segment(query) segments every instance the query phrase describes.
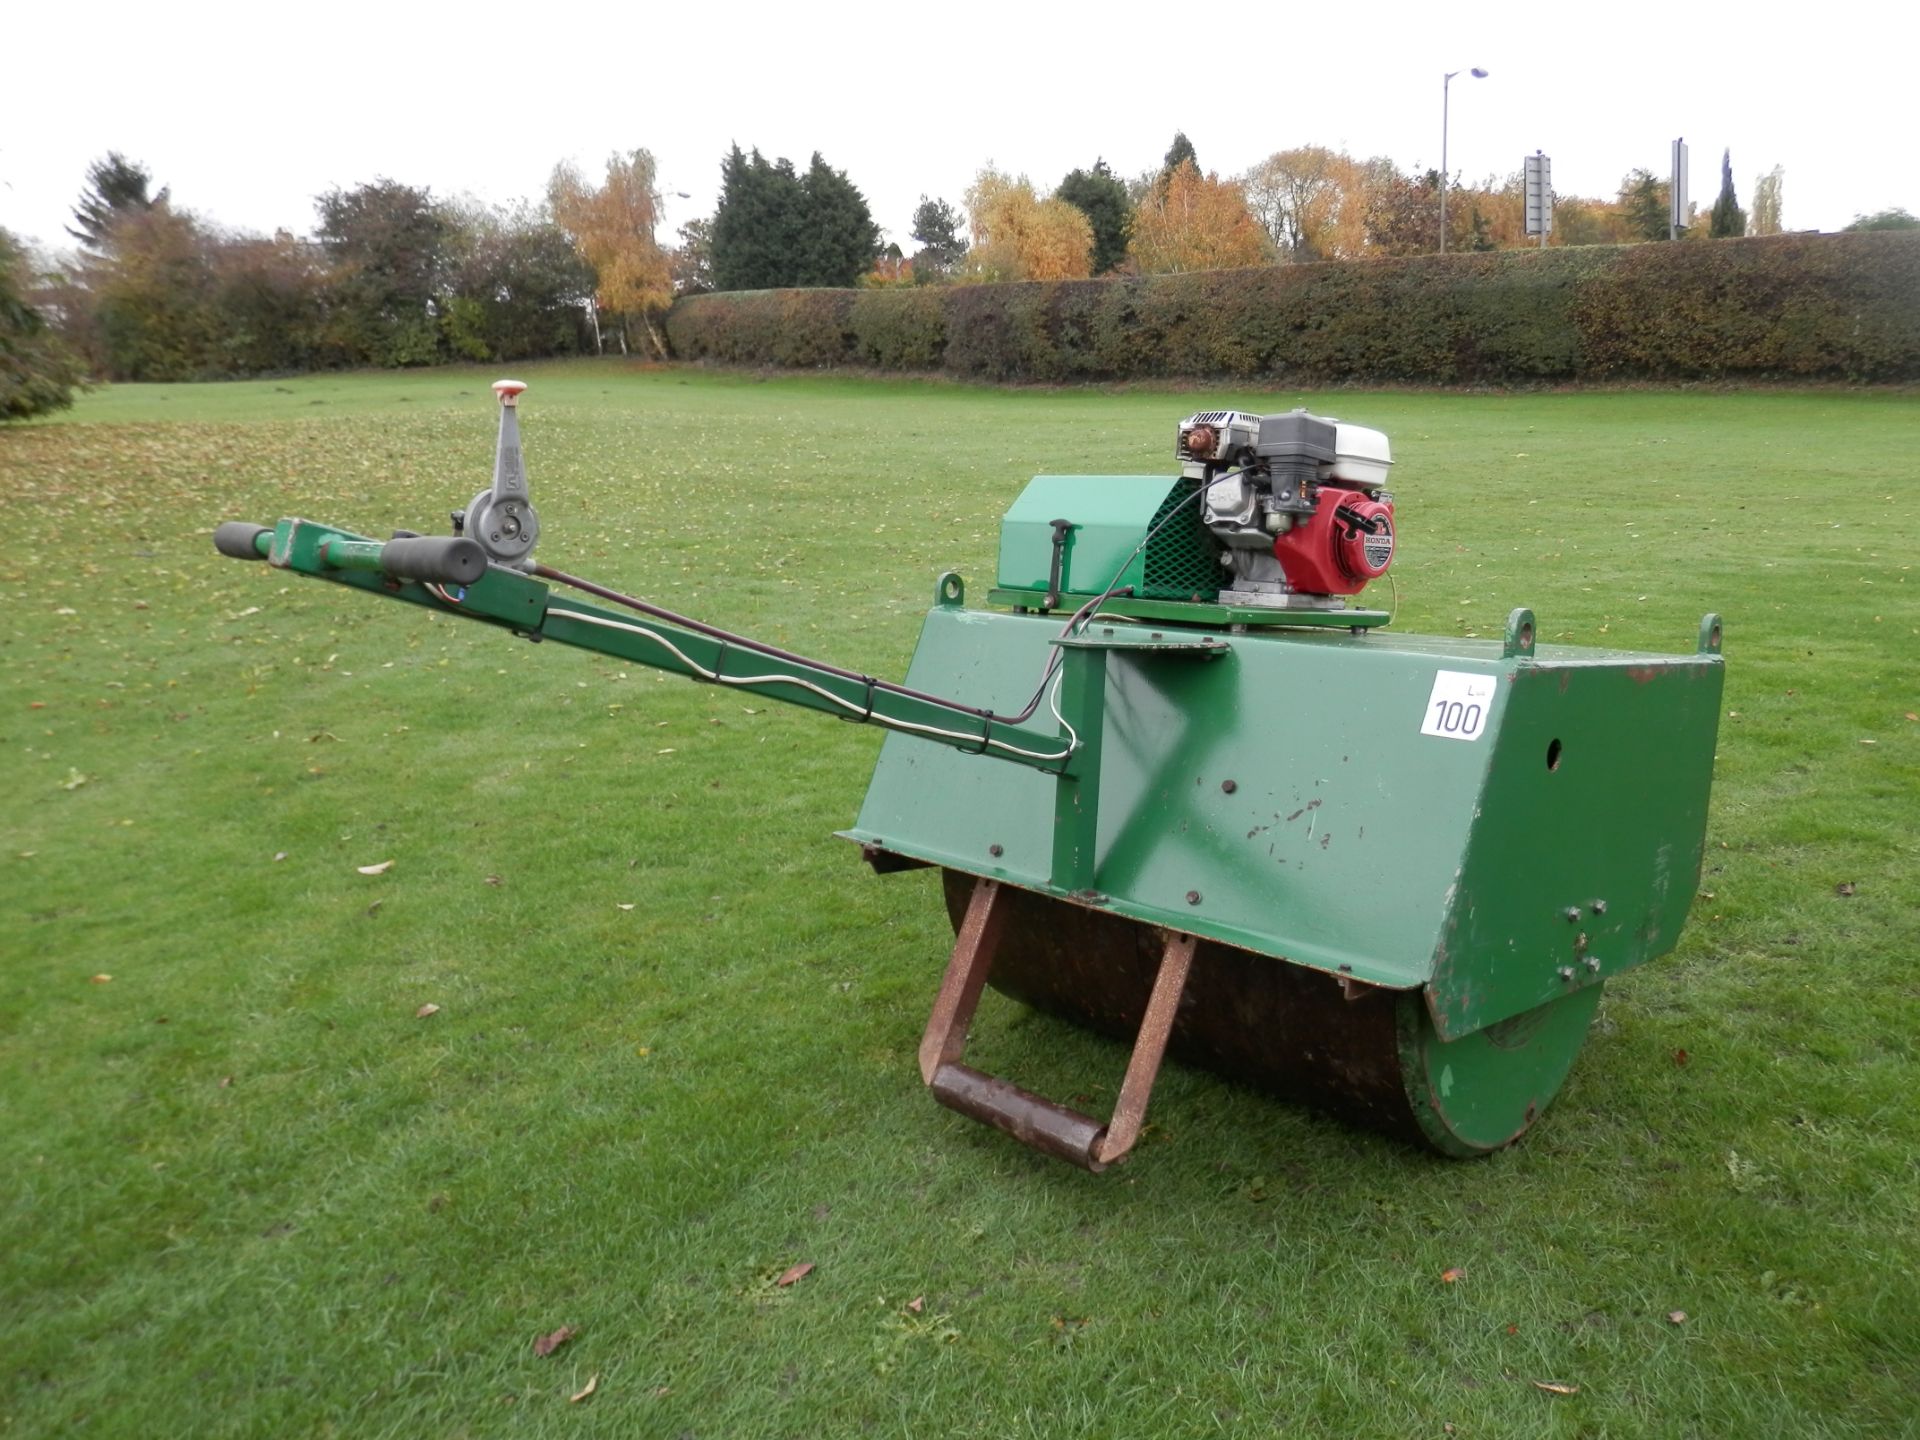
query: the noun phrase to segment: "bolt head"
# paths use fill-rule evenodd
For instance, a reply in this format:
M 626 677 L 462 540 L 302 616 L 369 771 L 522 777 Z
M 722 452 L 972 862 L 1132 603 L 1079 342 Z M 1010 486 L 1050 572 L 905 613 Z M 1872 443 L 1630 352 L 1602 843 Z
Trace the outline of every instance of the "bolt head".
M 1198 905 L 1202 898 L 1200 892 L 1196 890 L 1189 890 L 1186 894 L 1186 900 L 1189 905 Z

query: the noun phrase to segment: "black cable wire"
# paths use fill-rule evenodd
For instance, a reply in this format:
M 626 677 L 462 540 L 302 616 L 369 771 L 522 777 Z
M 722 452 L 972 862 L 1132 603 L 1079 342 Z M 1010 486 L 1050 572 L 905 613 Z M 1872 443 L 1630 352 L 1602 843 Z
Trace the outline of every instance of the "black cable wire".
M 789 664 L 796 664 L 865 686 L 870 710 L 872 693 L 877 690 L 926 703 L 948 711 L 971 715 L 991 724 L 1018 725 L 1033 717 L 1062 658 L 1058 646 L 1053 646 L 1040 683 L 1022 710 L 1012 715 L 1002 715 L 826 663 L 713 626 L 537 562 L 530 569 L 535 577 L 547 579 L 719 641 L 725 646 L 737 646 Z M 1161 518 L 1124 560 L 1104 592 L 1075 611 L 1061 632 L 1060 639 L 1089 622 L 1099 608 L 1121 591 L 1120 581 L 1133 561 L 1171 521 L 1207 487 L 1198 483 Z M 1244 468 L 1215 477 L 1215 482 L 1245 473 Z

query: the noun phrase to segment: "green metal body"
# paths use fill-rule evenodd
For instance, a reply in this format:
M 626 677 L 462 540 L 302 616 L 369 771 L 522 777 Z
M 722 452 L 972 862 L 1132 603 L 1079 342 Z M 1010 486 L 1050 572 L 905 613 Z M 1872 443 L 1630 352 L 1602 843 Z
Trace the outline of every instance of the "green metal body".
M 1074 785 L 893 735 L 888 737 L 851 838 L 869 846 L 1380 987 L 1421 991 L 1440 1039 L 1453 1040 L 1575 993 L 1671 949 L 1689 909 L 1701 858 L 1723 673 L 1717 621 L 1696 654 L 1679 657 L 1532 645 L 1531 617 L 1518 611 L 1508 642 L 1286 630 L 1169 637 L 1215 640 L 1211 660 L 1151 644 L 1099 649 L 1152 631 L 1100 622 L 1068 654 L 1060 703 L 1082 738 Z M 1016 703 L 1031 687 L 1061 626 L 1055 619 L 967 611 L 956 602 L 938 605 L 927 619 L 906 683 L 938 691 L 965 688 L 989 706 Z M 1478 739 L 1421 734 L 1439 672 L 1476 677 L 1488 694 Z
M 1015 613 L 969 610 L 959 576 L 941 576 L 902 692 L 877 681 L 705 631 L 696 623 L 598 606 L 496 563 L 467 586 L 419 583 L 381 542 L 304 519 L 221 543 L 224 551 L 376 594 L 890 729 L 851 838 L 882 868 L 941 866 L 956 926 L 978 878 L 1016 895 L 990 983 L 1114 1034 L 1138 1030 L 1167 935 L 1198 937 L 1171 1037 L 1173 1051 L 1460 1156 L 1512 1141 L 1545 1108 L 1570 1068 L 1606 978 L 1670 950 L 1685 918 L 1700 866 L 1723 673 L 1718 619 L 1703 620 L 1696 652 L 1682 657 L 1535 645 L 1532 614 L 1514 611 L 1503 642 L 1396 636 L 1372 629 L 1383 614 L 1239 611 L 1194 580 L 1198 539 L 1174 520 L 1141 546 L 1184 490 L 1161 477 L 1060 477 L 1030 486 L 1003 527 L 999 590 Z M 1057 613 L 1120 582 L 1145 593 L 1113 599 L 1069 638 Z M 1057 654 L 1046 702 L 1023 721 L 999 718 L 1020 711 Z M 1069 518 L 1056 593 L 1053 536 Z

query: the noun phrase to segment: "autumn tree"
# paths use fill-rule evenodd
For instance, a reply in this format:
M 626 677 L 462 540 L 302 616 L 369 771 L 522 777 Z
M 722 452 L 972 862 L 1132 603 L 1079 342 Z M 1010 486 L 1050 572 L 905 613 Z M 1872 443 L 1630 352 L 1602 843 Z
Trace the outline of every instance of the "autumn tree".
M 909 287 L 916 283 L 914 260 L 906 257 L 897 243 L 889 243 L 874 260 L 870 269 L 859 279 L 860 288 L 877 289 Z
M 316 247 L 282 230 L 270 237 L 229 233 L 212 240 L 209 249 L 210 288 L 204 300 L 212 314 L 212 344 L 201 365 L 205 372 L 232 375 L 257 375 L 314 369 L 355 360 L 330 348 L 325 336 L 326 268 Z
M 1747 222 L 1745 213 L 1738 204 L 1731 168 L 1730 149 L 1723 150 L 1722 180 L 1719 193 L 1710 214 L 1709 238 L 1731 238 L 1745 235 Z
M 1748 234 L 1759 236 L 1779 234 L 1782 230 L 1782 204 L 1784 169 L 1777 164 L 1772 170 L 1756 178 L 1748 227 Z
M 71 406 L 73 390 L 82 380 L 79 361 L 52 332 L 39 308 L 28 301 L 32 287 L 26 255 L 8 232 L 0 229 L 0 424 Z
M 163 186 L 157 194 L 151 193 L 151 175 L 144 166 L 127 160 L 121 153 L 110 150 L 104 158 L 93 163 L 86 173 L 87 185 L 72 211 L 76 226 L 67 227 L 67 233 L 89 250 L 100 253 L 105 248 L 113 223 L 124 214 L 145 212 L 168 202 L 170 190 Z
M 1269 244 L 1265 233 L 1249 211 L 1244 192 L 1237 182 L 1221 180 L 1216 174 L 1201 175 L 1191 160 L 1183 160 L 1170 172 L 1162 189 L 1144 200 L 1135 213 L 1129 253 L 1142 273 L 1167 273 L 1258 265 L 1267 259 Z
M 1599 199 L 1555 195 L 1553 243 L 1564 246 L 1622 244 L 1639 237 L 1628 234 L 1627 223 L 1617 203 Z
M 1110 271 L 1124 261 L 1133 207 L 1125 184 L 1116 177 L 1103 158 L 1098 158 L 1091 170 L 1076 169 L 1064 178 L 1054 196 L 1072 205 L 1086 216 L 1093 233 L 1091 272 L 1097 275 Z
M 211 237 L 192 216 L 163 205 L 147 210 L 122 213 L 106 235 L 108 254 L 87 271 L 103 367 L 109 379 L 135 381 L 176 381 L 200 378 L 218 368 L 211 362 L 216 336 L 212 297 L 214 286 Z
M 965 220 L 961 213 L 943 199 L 930 199 L 923 194 L 913 214 L 910 235 L 921 247 L 911 258 L 916 280 L 924 283 L 950 276 L 964 259 L 968 245 L 961 233 Z
M 1353 201 L 1360 173 L 1346 154 L 1315 145 L 1273 153 L 1240 177 L 1249 208 L 1283 258 L 1296 261 L 1326 260 L 1346 253 L 1340 230 L 1343 209 Z
M 1370 252 L 1391 257 L 1424 254 L 1434 249 L 1439 225 L 1439 187 L 1442 180 L 1437 171 L 1429 170 L 1414 176 L 1395 171 L 1375 175 L 1367 190 L 1366 227 Z M 1449 248 L 1456 248 L 1470 220 L 1456 207 L 1449 214 Z
M 965 261 L 963 277 L 975 281 L 1050 280 L 1084 278 L 1090 275 L 1094 236 L 1091 224 L 1080 210 L 1060 198 L 1039 199 L 1025 175 L 1014 179 L 990 166 L 980 172 L 966 194 L 972 244 Z
M 671 306 L 673 295 L 670 260 L 655 238 L 660 206 L 654 157 L 645 148 L 608 156 L 604 183 L 596 188 L 567 161 L 556 166 L 549 180 L 548 199 L 555 221 L 596 276 L 593 297 L 598 310 L 618 319 L 623 352 L 629 347 L 631 323 L 638 321 L 661 359 L 668 352 L 652 320 Z

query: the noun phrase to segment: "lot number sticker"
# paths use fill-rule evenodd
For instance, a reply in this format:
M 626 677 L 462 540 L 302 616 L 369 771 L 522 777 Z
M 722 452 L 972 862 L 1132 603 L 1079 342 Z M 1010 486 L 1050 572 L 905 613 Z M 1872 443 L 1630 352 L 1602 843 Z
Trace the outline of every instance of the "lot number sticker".
M 1468 741 L 1477 740 L 1482 734 L 1494 697 L 1498 677 L 1442 670 L 1437 672 L 1420 729 L 1420 734 Z

